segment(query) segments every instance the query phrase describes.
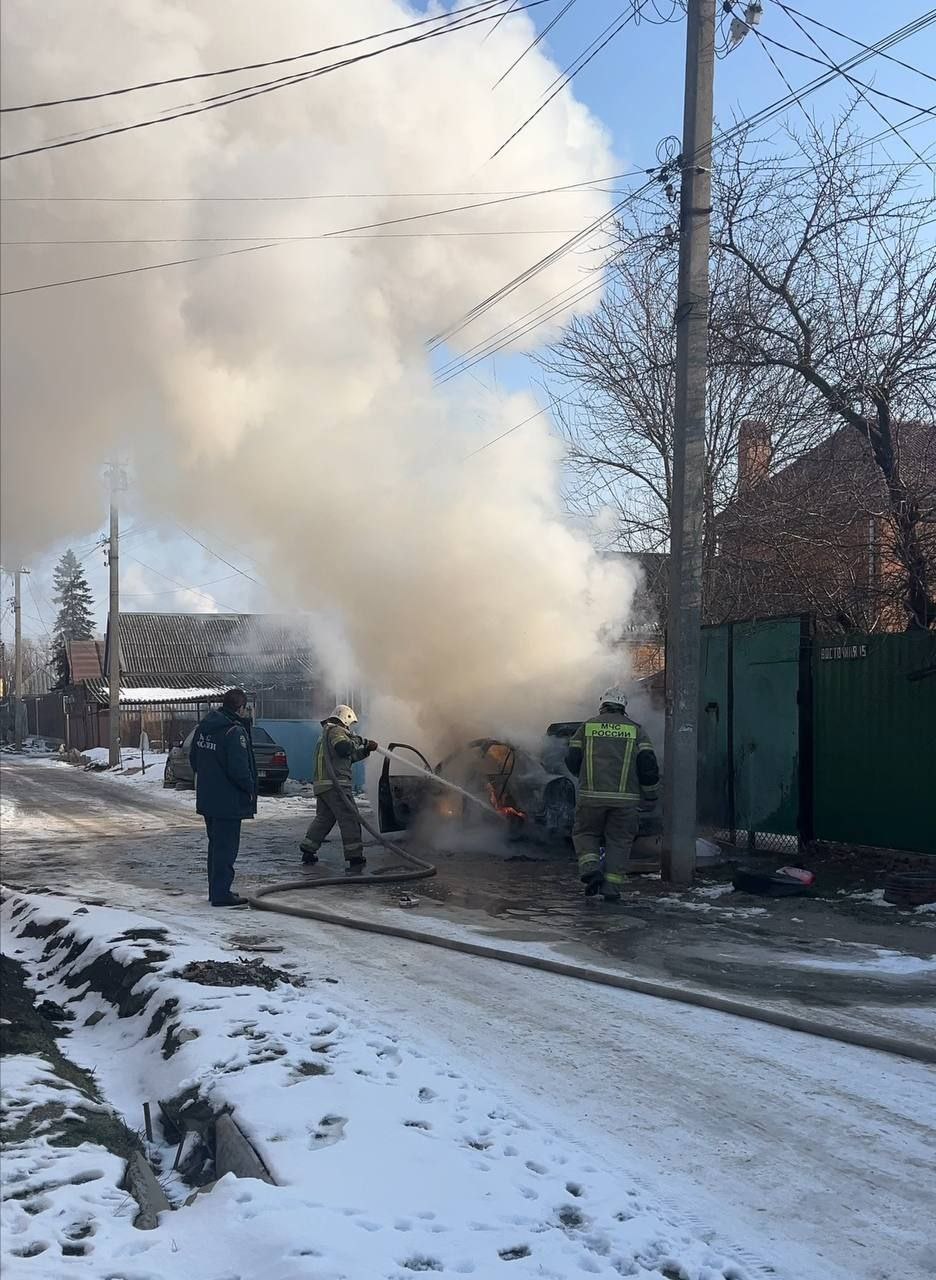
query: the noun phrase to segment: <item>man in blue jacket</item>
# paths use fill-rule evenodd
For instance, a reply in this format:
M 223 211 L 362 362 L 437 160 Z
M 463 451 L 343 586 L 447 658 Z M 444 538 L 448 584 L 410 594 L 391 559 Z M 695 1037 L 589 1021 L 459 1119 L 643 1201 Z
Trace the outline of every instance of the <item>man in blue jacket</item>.
M 190 759 L 196 780 L 196 810 L 204 817 L 208 836 L 207 868 L 210 905 L 233 907 L 246 906 L 246 900 L 231 891 L 240 840 L 241 820 L 255 816 L 257 804 L 257 777 L 252 745 L 246 692 L 236 687 L 225 692 L 220 709 L 211 711 L 199 724 L 192 739 Z

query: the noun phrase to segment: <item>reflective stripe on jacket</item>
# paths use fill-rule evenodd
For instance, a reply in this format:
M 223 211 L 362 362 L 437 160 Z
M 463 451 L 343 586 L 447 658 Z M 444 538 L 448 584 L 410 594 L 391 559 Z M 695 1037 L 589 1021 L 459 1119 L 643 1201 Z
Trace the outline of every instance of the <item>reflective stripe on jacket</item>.
M 332 768 L 340 786 L 349 792 L 352 788 L 352 765 L 367 757 L 368 751 L 359 738 L 352 734 L 337 720 L 322 721 L 322 733 L 316 746 L 314 756 L 313 787 L 314 794 L 321 794 L 334 786 L 326 761 L 326 750 L 332 764 Z
M 652 745 L 639 724 L 622 712 L 607 711 L 583 723 L 571 739 L 567 759 L 569 770 L 580 774 L 579 799 L 583 803 L 612 806 L 630 805 L 655 800 L 659 786 L 659 771 Z

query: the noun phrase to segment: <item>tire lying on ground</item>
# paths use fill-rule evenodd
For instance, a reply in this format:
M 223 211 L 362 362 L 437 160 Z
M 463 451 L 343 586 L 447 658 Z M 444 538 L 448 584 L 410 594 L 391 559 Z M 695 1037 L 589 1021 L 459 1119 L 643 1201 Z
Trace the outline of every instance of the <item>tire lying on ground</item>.
M 884 900 L 899 906 L 912 907 L 936 902 L 936 872 L 903 872 L 891 874 L 884 883 Z

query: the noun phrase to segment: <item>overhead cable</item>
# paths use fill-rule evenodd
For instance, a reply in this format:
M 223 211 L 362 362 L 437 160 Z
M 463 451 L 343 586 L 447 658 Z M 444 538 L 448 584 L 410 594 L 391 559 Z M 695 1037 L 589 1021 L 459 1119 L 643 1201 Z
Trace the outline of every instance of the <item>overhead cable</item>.
M 465 327 L 542 271 L 552 265 L 568 252 L 582 244 L 592 233 L 620 215 L 627 206 L 652 187 L 654 182 L 652 178 L 578 233 L 487 296 L 445 329 L 431 337 L 426 345 L 431 349 L 452 338 Z M 756 111 L 719 133 L 713 140 L 713 147 L 731 140 L 748 130 L 762 126 L 796 103 L 832 82 L 841 72 L 831 69 L 794 91 Z M 889 48 L 930 25 L 936 18 L 934 13 L 924 15 L 897 29 L 843 63 L 841 73 L 867 61 L 882 50 Z
M 463 15 L 475 14 L 501 5 L 507 0 L 479 0 L 460 9 L 451 10 L 344 42 L 270 60 L 239 65 L 218 70 L 199 72 L 139 83 L 115 89 L 0 108 L 0 113 L 15 113 L 103 99 L 176 84 L 258 70 L 291 63 L 352 47 L 433 23 Z
M 567 12 L 573 7 L 577 0 L 567 0 L 563 7 L 544 27 L 517 57 L 495 82 L 492 88 L 496 89 L 535 47 L 539 45 Z
M 867 50 L 872 47 L 851 35 L 828 25 L 806 14 L 779 0 L 773 0 L 774 4 L 789 16 L 795 15 L 811 24 Z M 878 51 L 880 56 L 907 70 L 926 78 L 936 83 L 936 76 L 925 71 L 921 68 L 895 57 L 887 52 Z
M 165 123 L 236 103 L 292 86 L 370 59 L 400 48 L 409 47 L 444 35 L 463 31 L 492 19 L 489 14 L 459 21 L 401 41 L 308 71 L 253 85 L 246 86 L 188 104 L 182 109 L 128 124 L 110 127 L 78 136 L 71 136 L 0 155 L 1 161 L 68 147 Z M 551 0 L 527 0 L 521 10 L 534 8 Z
M 632 0 L 630 12 L 614 28 L 600 44 L 583 60 L 553 89 L 539 106 L 518 126 L 490 156 L 491 161 L 501 154 L 519 135 L 549 104 L 623 29 L 640 12 L 640 6 L 646 0 Z

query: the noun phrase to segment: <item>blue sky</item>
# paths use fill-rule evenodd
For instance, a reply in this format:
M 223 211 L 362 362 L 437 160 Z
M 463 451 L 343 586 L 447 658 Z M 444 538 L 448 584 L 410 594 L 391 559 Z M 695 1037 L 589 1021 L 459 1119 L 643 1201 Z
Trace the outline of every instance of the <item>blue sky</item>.
M 659 140 L 681 130 L 685 20 L 657 25 L 655 10 L 647 8 L 652 20 L 628 25 L 574 81 L 576 94 L 606 126 L 623 169 L 652 165 Z M 207 600 L 196 593 L 180 601 L 174 594 L 173 579 L 206 591 L 226 608 L 258 607 L 249 582 L 176 528 L 157 529 L 141 520 L 126 544 L 122 575 L 127 608 L 206 608 Z M 756 36 L 748 36 L 741 46 L 718 62 L 716 72 L 716 114 L 720 125 L 748 115 L 785 94 L 786 87 Z M 793 7 L 870 44 L 926 11 L 919 3 L 872 3 L 867 0 L 798 0 Z M 623 0 L 578 0 L 545 40 L 559 68 L 565 66 L 625 8 Z M 936 104 L 936 82 L 877 56 L 854 73 L 877 88 L 923 108 Z M 55 609 L 50 598 L 50 561 L 36 566 L 30 590 L 24 590 L 24 630 L 37 636 L 51 627 Z M 820 52 L 772 0 L 764 0 L 762 34 L 819 58 Z M 891 50 L 893 55 L 932 74 L 936 71 L 936 28 L 931 28 Z M 837 114 L 851 94 L 849 84 L 841 77 L 808 99 L 808 108 L 821 122 Z M 94 535 L 74 538 L 100 605 L 106 600 L 106 572 L 100 550 L 92 550 Z M 497 357 L 496 372 L 500 386 L 529 387 L 536 371 L 524 357 Z M 780 68 L 795 88 L 814 78 L 821 68 L 791 53 L 771 48 Z M 803 21 L 803 26 L 835 62 L 858 51 L 855 44 Z M 256 573 L 247 549 L 223 545 L 211 529 L 198 533 L 235 565 Z M 906 134 L 923 155 L 936 151 L 936 121 L 932 117 Z M 879 146 L 879 161 L 906 160 L 912 153 L 894 136 Z M 874 99 L 885 118 L 897 123 L 911 115 L 911 109 L 883 99 Z M 564 0 L 554 0 L 531 11 L 539 30 L 561 9 Z M 858 117 L 866 134 L 878 134 L 885 126 L 876 114 L 862 105 Z M 490 361 L 474 370 L 482 381 L 489 382 L 494 372 Z M 6 609 L 2 636 L 9 641 L 13 625 Z M 132 492 L 127 495 L 128 529 L 134 522 Z M 661 13 L 669 14 L 672 0 L 656 0 Z M 529 128 L 549 128 L 548 113 Z M 921 178 L 932 188 L 932 174 L 920 167 Z M 102 525 L 107 500 L 102 486 Z M 4 606 L 10 592 L 3 583 Z
M 764 10 L 759 29 L 765 40 L 749 34 L 738 48 L 717 61 L 715 83 L 716 126 L 726 127 L 787 95 L 782 73 L 795 90 L 822 74 L 823 67 L 767 42 L 773 40 L 812 57 L 840 64 L 862 50 L 854 40 L 870 45 L 927 12 L 920 3 L 881 4 L 867 0 L 790 0 L 802 29 L 771 0 L 763 0 Z M 651 20 L 628 24 L 573 80 L 574 92 L 609 129 L 622 170 L 652 166 L 660 139 L 681 133 L 685 50 L 685 20 L 660 23 L 653 6 L 646 6 Z M 631 8 L 621 0 L 578 0 L 546 38 L 546 44 L 561 69 L 569 65 L 619 14 Z M 936 108 L 935 81 L 878 56 L 853 70 L 855 77 L 881 91 L 921 107 Z M 499 386 L 527 388 L 538 373 L 525 358 L 500 355 L 474 368 L 475 375 L 489 385 L 495 374 Z M 889 50 L 892 56 L 936 76 L 936 24 Z M 808 112 L 819 122 L 833 118 L 855 94 L 845 77 L 839 77 L 804 100 Z M 936 118 L 932 117 L 904 131 L 912 146 L 936 166 Z M 893 134 L 878 145 L 876 158 L 882 163 L 915 159 L 909 147 Z M 888 122 L 899 124 L 915 113 L 910 108 L 869 93 L 869 97 Z M 887 127 L 873 108 L 860 104 L 855 119 L 865 136 L 875 136 Z M 541 30 L 563 6 L 560 0 L 531 12 Z M 806 14 L 854 39 L 841 38 L 797 15 Z M 918 167 L 926 189 L 935 194 L 933 171 Z M 656 0 L 661 15 L 671 14 L 673 0 Z M 803 114 L 795 107 L 787 118 L 805 127 Z M 528 128 L 548 127 L 542 120 L 533 122 Z

